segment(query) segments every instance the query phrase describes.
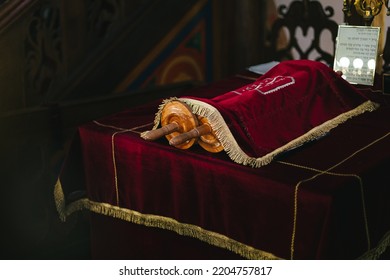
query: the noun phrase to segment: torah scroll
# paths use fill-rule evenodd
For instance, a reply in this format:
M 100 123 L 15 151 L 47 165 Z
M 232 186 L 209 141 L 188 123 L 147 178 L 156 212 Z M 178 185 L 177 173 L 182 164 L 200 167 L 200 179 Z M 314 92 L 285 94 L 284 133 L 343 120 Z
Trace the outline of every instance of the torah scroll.
M 249 84 L 210 99 L 191 96 L 164 100 L 158 109 L 152 130 L 140 134 L 144 139 L 153 140 L 148 137 L 155 130 L 159 133 L 168 124 L 173 131 L 168 130 L 166 135 L 172 146 L 181 145 L 189 149 L 193 144 L 198 143 L 203 147 L 204 143 L 212 143 L 204 149 L 214 152 L 225 151 L 234 162 L 255 167 L 260 167 L 268 164 L 278 155 L 326 135 L 331 130 L 355 116 L 375 110 L 379 105 L 369 100 L 367 96 L 346 81 L 336 73 L 332 69 L 320 62 L 305 60 L 281 62 L 255 81 Z M 191 125 L 184 125 L 181 117 L 177 118 L 174 125 L 165 121 L 166 110 L 173 104 L 180 104 L 184 109 L 187 123 L 189 118 Z

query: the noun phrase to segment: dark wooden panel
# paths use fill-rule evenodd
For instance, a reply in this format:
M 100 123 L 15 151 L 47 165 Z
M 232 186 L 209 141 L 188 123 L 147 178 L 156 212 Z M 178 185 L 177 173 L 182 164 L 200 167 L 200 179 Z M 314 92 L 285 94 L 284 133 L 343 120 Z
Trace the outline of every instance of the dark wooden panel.
M 4 0 L 0 1 L 0 32 L 1 32 L 14 22 L 25 16 L 25 14 L 32 5 L 33 5 L 40 0 Z
M 218 39 L 215 42 L 215 48 L 214 61 L 217 63 L 215 71 L 217 71 L 216 77 L 221 78 L 236 73 L 246 67 L 254 64 L 262 62 L 266 59 L 264 51 L 264 38 L 265 40 L 264 27 L 266 18 L 267 4 L 265 0 L 248 0 L 244 1 L 240 0 L 228 1 L 218 0 L 214 0 L 215 20 L 215 35 Z

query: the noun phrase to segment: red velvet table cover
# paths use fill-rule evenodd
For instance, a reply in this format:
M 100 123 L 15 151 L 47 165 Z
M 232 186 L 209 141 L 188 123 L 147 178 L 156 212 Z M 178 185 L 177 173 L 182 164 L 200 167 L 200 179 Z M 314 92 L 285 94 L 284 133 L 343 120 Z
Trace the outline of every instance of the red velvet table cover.
M 160 100 L 92 122 L 80 127 L 55 189 L 56 204 L 62 219 L 77 210 L 83 209 L 150 228 L 157 228 L 200 240 L 214 246 L 231 251 L 244 258 L 257 259 L 339 259 L 372 258 L 378 256 L 390 242 L 390 127 L 390 115 L 389 98 L 364 88 L 365 93 L 382 106 L 376 111 L 360 115 L 332 130 L 326 137 L 279 156 L 269 165 L 259 168 L 252 168 L 232 162 L 225 153 L 211 154 L 198 147 L 182 150 L 169 146 L 165 138 L 155 142 L 148 142 L 140 138 L 140 133 L 152 127 L 155 113 Z M 237 76 L 228 80 L 192 90 L 183 95 L 192 96 L 211 97 L 252 82 L 251 78 Z M 87 197 L 78 199 L 69 198 L 83 188 L 87 191 Z M 141 237 L 128 234 L 134 242 Z

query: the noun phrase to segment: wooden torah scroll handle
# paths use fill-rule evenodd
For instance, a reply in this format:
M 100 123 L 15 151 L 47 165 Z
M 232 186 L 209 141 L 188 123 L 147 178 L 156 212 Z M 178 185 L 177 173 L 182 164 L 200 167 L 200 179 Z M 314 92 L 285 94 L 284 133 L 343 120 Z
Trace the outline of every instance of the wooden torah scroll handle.
M 181 145 L 183 143 L 190 140 L 196 139 L 202 135 L 204 135 L 210 133 L 211 133 L 211 127 L 207 124 L 203 124 L 203 125 L 196 127 L 193 129 L 189 131 L 178 135 L 170 139 L 169 144 L 173 146 Z
M 176 101 L 171 101 L 164 105 L 164 107 L 161 112 L 161 128 L 144 132 L 140 136 L 146 140 L 151 141 L 156 140 L 164 136 L 168 139 L 170 145 L 174 146 L 181 149 L 189 149 L 195 142 L 199 143 L 201 147 L 210 152 L 216 153 L 222 151 L 223 147 L 214 134 L 210 125 L 207 119 L 200 116 L 196 117 L 185 103 L 175 100 Z
M 173 132 L 178 131 L 180 128 L 179 124 L 175 122 L 173 122 L 171 123 L 158 129 L 147 131 L 142 133 L 142 138 L 149 141 L 153 141 L 158 139 Z
M 196 117 L 192 112 L 190 108 L 184 102 L 176 101 L 171 101 L 166 104 L 165 105 L 161 113 L 161 126 L 164 131 L 164 127 L 168 126 L 165 136 L 168 141 L 177 136 L 187 132 L 193 129 L 198 126 L 198 121 Z M 195 143 L 196 139 L 189 139 L 185 141 L 174 146 L 181 149 L 187 149 L 191 147 Z
M 143 132 L 141 135 L 142 138 L 149 141 L 153 141 L 158 139 L 164 136 L 169 140 L 183 133 L 190 131 L 198 125 L 198 121 L 196 117 L 189 108 L 186 104 L 179 101 L 171 101 L 165 104 L 161 112 L 161 128 Z M 175 146 L 182 149 L 188 149 L 194 144 L 196 139 L 191 139 L 177 145 Z
M 176 136 L 169 141 L 169 144 L 175 146 L 179 145 L 191 139 L 197 139 L 202 148 L 210 152 L 215 153 L 222 151 L 223 147 L 217 138 L 214 134 L 210 125 L 207 118 L 202 117 L 198 116 L 199 122 L 200 120 L 201 125 L 189 131 Z
M 222 145 L 210 127 L 211 131 L 208 133 L 200 136 L 198 140 L 199 145 L 206 150 L 213 153 L 217 153 L 222 151 L 224 149 Z M 204 117 L 198 116 L 198 119 L 201 124 L 210 126 L 209 123 L 208 119 Z

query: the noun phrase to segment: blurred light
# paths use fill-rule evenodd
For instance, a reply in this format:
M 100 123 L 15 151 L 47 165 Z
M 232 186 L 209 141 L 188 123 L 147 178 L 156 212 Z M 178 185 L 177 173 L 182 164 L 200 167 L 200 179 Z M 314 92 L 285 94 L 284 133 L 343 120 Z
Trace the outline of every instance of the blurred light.
M 350 60 L 346 57 L 341 57 L 339 61 L 339 65 L 344 68 L 348 68 L 350 64 Z
M 367 63 L 367 65 L 368 69 L 373 70 L 375 69 L 376 65 L 376 63 L 374 59 L 370 59 Z
M 354 59 L 353 63 L 353 67 L 357 69 L 361 69 L 363 67 L 363 63 L 364 64 L 362 59 L 358 58 L 357 58 L 355 59 Z

